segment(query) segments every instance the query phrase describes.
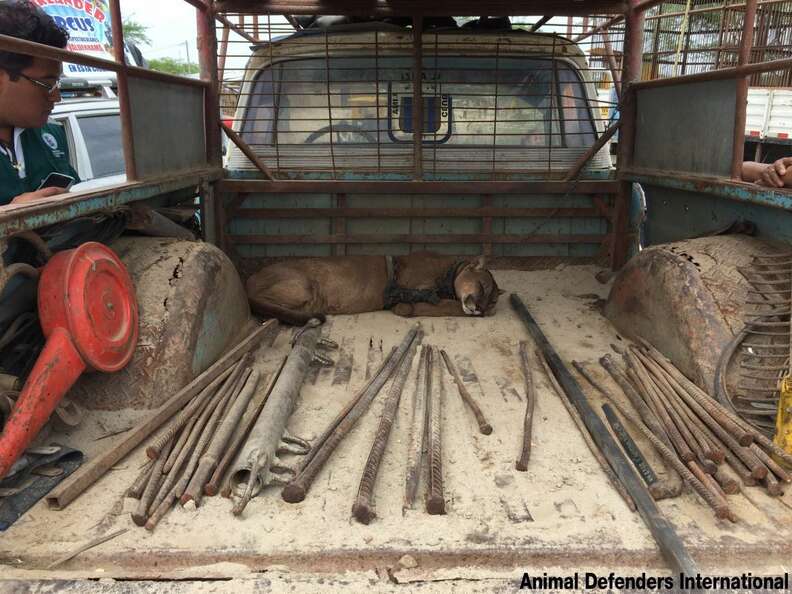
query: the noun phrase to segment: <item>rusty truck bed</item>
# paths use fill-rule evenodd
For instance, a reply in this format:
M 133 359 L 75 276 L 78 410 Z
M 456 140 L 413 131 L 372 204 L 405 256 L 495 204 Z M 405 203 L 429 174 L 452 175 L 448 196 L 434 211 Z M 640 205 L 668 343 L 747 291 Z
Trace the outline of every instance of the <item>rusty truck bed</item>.
M 408 382 L 375 492 L 377 518 L 367 527 L 350 519 L 351 505 L 384 401 L 381 395 L 324 468 L 303 504 L 286 504 L 272 487 L 250 502 L 242 518 L 232 517 L 230 501 L 221 497 L 207 498 L 198 510 L 174 509 L 152 533 L 130 522 L 134 502 L 123 495 L 145 461 L 139 449 L 63 511 L 51 511 L 41 502 L 0 537 L 0 579 L 117 579 L 240 580 L 236 591 L 253 591 L 260 585 L 289 584 L 294 591 L 379 586 L 388 590 L 404 583 L 482 590 L 513 589 L 524 571 L 564 574 L 598 568 L 633 573 L 669 574 L 645 525 L 612 488 L 540 369 L 534 369 L 538 391 L 531 461 L 527 473 L 516 472 L 525 397 L 517 344 L 529 337 L 504 296 L 494 317 L 422 319 L 426 342 L 446 348 L 495 428 L 490 436 L 481 435 L 447 375 L 443 421 L 444 468 L 448 515 L 428 516 L 421 505 L 403 512 L 402 500 L 413 381 Z M 701 500 L 689 491 L 677 499 L 658 502 L 703 570 L 717 575 L 749 570 L 755 574 L 780 572 L 792 554 L 792 496 L 773 498 L 757 487 L 728 498 L 739 522 L 718 521 Z M 595 280 L 596 266 L 559 266 L 550 271 L 496 271 L 497 283 L 508 292 L 519 292 L 564 360 L 594 361 L 621 340 L 599 310 L 608 288 Z M 367 367 L 374 368 L 415 322 L 382 312 L 330 318 L 325 334 L 339 343 L 338 365 L 310 374 L 289 426 L 293 434 L 316 437 L 363 383 Z M 131 425 L 139 412 L 126 414 L 91 412 L 80 430 L 65 440 L 82 444 L 88 455 L 110 446 L 114 437 L 98 438 Z M 94 538 L 124 528 L 130 530 L 49 572 L 44 569 L 53 560 Z M 282 331 L 271 348 L 258 350 L 257 366 L 271 372 L 288 348 L 290 331 Z M 613 386 L 598 365 L 600 380 Z M 665 468 L 652 457 L 657 472 Z

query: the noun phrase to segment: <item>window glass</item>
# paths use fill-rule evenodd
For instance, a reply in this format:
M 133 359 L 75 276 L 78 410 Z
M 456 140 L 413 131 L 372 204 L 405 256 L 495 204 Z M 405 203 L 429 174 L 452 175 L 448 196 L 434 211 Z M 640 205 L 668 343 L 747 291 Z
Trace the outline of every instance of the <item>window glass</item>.
M 80 116 L 78 119 L 86 146 L 93 173 L 94 178 L 123 174 L 125 169 L 121 139 L 121 122 L 118 114 L 104 115 Z
M 424 143 L 454 146 L 581 147 L 590 145 L 596 137 L 583 86 L 577 73 L 564 63 L 545 59 L 521 59 L 486 57 L 430 57 L 425 58 L 422 92 L 424 97 Z M 410 56 L 380 58 L 339 58 L 298 60 L 282 63 L 260 73 L 253 87 L 248 110 L 242 128 L 243 138 L 252 145 L 349 145 L 412 142 L 412 65 Z

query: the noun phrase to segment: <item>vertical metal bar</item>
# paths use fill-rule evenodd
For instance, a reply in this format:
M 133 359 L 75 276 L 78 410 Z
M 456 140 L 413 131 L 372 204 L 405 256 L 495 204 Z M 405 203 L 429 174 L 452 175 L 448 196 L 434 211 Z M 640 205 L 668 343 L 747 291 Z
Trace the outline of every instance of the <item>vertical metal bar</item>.
M 500 68 L 499 56 L 500 48 L 500 39 L 496 43 L 495 66 L 495 91 L 494 104 L 492 154 L 491 168 L 493 180 L 497 179 L 496 174 L 497 133 L 497 121 L 499 102 L 499 90 Z
M 225 67 L 228 50 L 230 28 L 225 24 L 223 28 L 222 40 L 219 49 L 218 72 L 218 81 L 222 82 L 225 75 Z
M 737 180 L 741 179 L 744 145 L 749 76 L 738 78 L 736 84 L 736 99 L 731 170 L 731 178 Z M 753 42 L 754 25 L 757 7 L 757 0 L 746 0 L 742 33 L 739 49 L 738 60 L 738 65 L 742 66 L 750 63 L 750 55 Z
M 415 180 L 423 180 L 423 156 L 422 152 L 423 130 L 423 90 L 422 86 L 423 60 L 423 45 L 422 41 L 423 31 L 423 16 L 413 16 L 413 67 L 412 71 L 413 91 L 412 101 L 413 105 L 412 118 L 413 142 L 413 175 Z
M 683 33 L 685 37 L 683 52 L 681 73 L 682 75 L 686 74 L 686 69 L 688 62 L 689 52 L 690 48 L 690 44 L 692 32 L 688 20 L 688 25 Z
M 272 93 L 273 114 L 272 119 L 272 139 L 275 152 L 275 170 L 280 170 L 279 149 L 279 140 L 278 127 L 280 115 L 280 98 L 282 94 L 283 86 L 283 65 L 275 65 L 271 31 L 271 16 L 267 14 L 267 23 L 269 58 L 269 63 L 273 65 L 271 68 L 272 83 L 271 87 Z M 276 82 L 276 72 L 278 77 Z
M 380 79 L 379 56 L 379 31 L 374 30 L 375 52 L 375 105 L 377 133 L 377 172 L 382 173 L 381 146 L 382 119 L 380 115 Z M 390 119 L 390 107 L 386 98 L 385 113 L 385 117 Z
M 630 0 L 625 18 L 622 83 L 622 96 L 620 114 L 620 137 L 617 167 L 617 177 L 620 177 L 620 172 L 631 164 L 633 152 L 636 116 L 636 94 L 631 84 L 640 80 L 641 76 L 643 37 L 644 13 L 634 9 L 638 0 Z M 612 237 L 610 255 L 612 269 L 617 270 L 627 261 L 628 240 L 627 230 L 632 187 L 632 183 L 628 181 L 620 181 L 614 205 L 611 229 Z
M 206 154 L 207 160 L 212 166 L 222 167 L 221 135 L 219 103 L 218 98 L 219 88 L 217 64 L 217 41 L 213 13 L 211 9 L 204 11 L 196 9 L 197 41 L 201 79 L 209 82 L 209 86 L 204 92 L 205 132 Z
M 573 17 L 572 16 L 568 16 L 567 18 L 566 35 L 567 38 L 571 38 L 572 36 Z
M 334 132 L 333 127 L 332 107 L 331 80 L 329 42 L 329 35 L 327 31 L 324 32 L 325 52 L 325 62 L 326 84 L 327 100 L 328 114 L 330 151 L 332 172 L 333 179 L 336 179 L 337 173 L 336 171 L 333 136 Z
M 720 67 L 721 56 L 723 48 L 724 36 L 725 29 L 726 25 L 726 18 L 729 11 L 728 7 L 724 7 L 721 12 L 721 17 L 719 23 L 719 30 L 717 47 L 716 54 L 715 64 L 714 68 L 717 69 Z
M 656 24 L 653 35 L 652 50 L 652 59 L 650 73 L 650 78 L 654 79 L 658 77 L 658 63 L 659 41 L 661 31 L 663 7 L 662 3 L 659 7 L 658 18 L 655 20 Z
M 552 38 L 552 46 L 550 70 L 551 72 L 550 97 L 550 132 L 548 138 L 548 154 L 547 173 L 552 172 L 552 151 L 554 136 L 554 121 L 556 110 L 556 100 L 557 98 L 555 80 L 554 81 L 555 73 L 556 41 L 556 35 L 554 34 Z M 560 111 L 558 116 L 560 119 Z
M 260 40 L 259 18 L 257 14 L 253 14 L 253 35 L 256 40 Z M 269 21 L 270 16 L 267 15 L 268 24 L 267 31 L 271 36 L 271 27 Z
M 621 78 L 618 70 L 618 66 L 607 29 L 603 29 L 601 33 L 606 54 L 607 60 L 612 77 L 617 96 L 620 100 L 621 94 Z
M 122 126 L 122 148 L 124 157 L 127 181 L 133 181 L 138 179 L 138 174 L 135 153 L 131 107 L 129 95 L 128 74 L 126 68 L 123 31 L 121 26 L 122 20 L 119 0 L 110 0 L 110 6 L 112 22 L 118 24 L 112 28 L 113 52 L 115 61 L 125 67 L 117 72 L 117 80 L 120 115 Z
M 434 79 L 433 86 L 435 99 L 442 104 L 442 85 L 440 81 L 438 61 L 439 57 L 439 34 L 435 32 L 434 39 Z M 437 134 L 439 127 L 433 131 L 432 158 L 432 168 L 433 174 L 437 174 Z M 440 110 L 442 114 L 442 105 L 440 105 Z M 449 118 L 451 117 L 451 113 L 449 111 Z

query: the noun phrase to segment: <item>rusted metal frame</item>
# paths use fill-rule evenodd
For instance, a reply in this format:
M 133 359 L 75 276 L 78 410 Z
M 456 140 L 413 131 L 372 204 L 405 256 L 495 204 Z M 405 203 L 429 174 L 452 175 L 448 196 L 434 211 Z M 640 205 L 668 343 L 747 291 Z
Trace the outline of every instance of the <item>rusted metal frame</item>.
M 688 62 L 688 58 L 690 51 L 690 41 L 692 33 L 691 32 L 689 22 L 689 15 L 688 15 L 685 28 L 682 33 L 684 36 L 684 45 L 682 53 L 682 58 L 681 75 L 685 75 Z
M 259 16 L 254 14 L 252 18 L 253 18 L 253 31 L 255 39 L 260 39 Z M 270 22 L 271 16 L 266 14 L 267 20 L 267 30 L 270 34 L 270 42 L 271 40 L 271 26 Z
M 438 62 L 440 53 L 439 48 L 439 36 L 435 31 L 434 36 L 434 51 L 433 55 L 434 59 L 434 80 L 439 82 L 439 67 Z M 433 138 L 432 151 L 432 172 L 435 176 L 437 173 L 437 145 L 438 131 L 434 130 L 432 133 Z M 442 94 L 438 92 L 440 89 L 440 82 L 432 83 L 437 85 L 435 88 L 435 93 L 438 98 Z M 496 118 L 497 116 L 497 110 L 496 112 Z
M 257 44 L 260 42 L 258 40 L 245 31 L 242 27 L 235 24 L 227 18 L 221 14 L 215 11 L 214 17 L 217 21 L 221 23 L 245 39 L 253 44 Z
M 354 209 L 347 208 L 347 196 L 342 193 L 336 194 L 336 209 L 327 209 L 336 214 L 332 217 L 333 225 L 333 234 L 341 236 L 346 235 L 347 229 L 346 219 L 343 215 L 347 212 Z M 334 244 L 333 249 L 334 255 L 345 255 L 346 251 L 346 246 L 342 244 Z M 281 209 L 291 213 L 297 209 Z
M 323 32 L 324 44 L 324 68 L 326 79 L 327 105 L 328 114 L 329 132 L 328 136 L 331 162 L 331 170 L 333 179 L 337 179 L 337 172 L 335 162 L 335 155 L 333 135 L 334 133 L 333 127 L 331 81 L 329 42 L 329 32 Z
M 723 12 L 746 8 L 746 3 L 736 3 L 698 8 L 692 8 L 687 14 L 692 15 L 699 14 L 722 11 Z M 676 12 L 671 12 L 663 14 L 648 15 L 645 20 L 653 20 L 661 18 L 682 16 L 686 13 L 683 10 Z M 790 0 L 758 0 L 757 5 L 761 6 L 788 3 Z
M 720 66 L 721 56 L 723 49 L 723 40 L 725 31 L 726 19 L 730 9 L 727 7 L 722 7 L 719 25 L 719 31 L 714 68 L 717 70 Z
M 620 128 L 619 155 L 617 165 L 617 178 L 622 179 L 621 171 L 630 164 L 632 160 L 637 113 L 636 102 L 635 83 L 640 80 L 642 61 L 643 25 L 643 13 L 635 10 L 636 0 L 630 0 L 631 6 L 626 15 L 625 22 L 621 103 L 620 108 Z M 632 182 L 621 181 L 614 205 L 611 229 L 613 237 L 610 253 L 611 270 L 619 270 L 627 260 L 628 250 L 628 242 L 629 206 L 631 198 Z
M 268 168 L 253 151 L 247 143 L 234 131 L 226 124 L 219 120 L 219 125 L 228 137 L 259 170 L 268 180 L 274 180 L 272 174 Z
M 590 159 L 594 157 L 614 135 L 618 131 L 621 126 L 621 120 L 618 120 L 607 128 L 587 151 L 579 157 L 566 175 L 563 181 L 571 181 L 578 177 L 581 172 Z
M 606 21 L 579 35 L 571 40 L 578 43 L 586 38 L 608 29 L 615 25 L 620 23 L 625 20 L 625 16 L 621 14 L 611 18 Z
M 731 178 L 735 180 L 741 180 L 744 145 L 749 78 L 745 76 L 737 79 L 736 84 L 736 99 L 731 167 Z M 738 67 L 744 66 L 750 63 L 751 49 L 753 44 L 754 28 L 757 6 L 757 0 L 747 0 L 744 15 L 743 28 L 738 57 Z
M 296 30 L 294 31 L 298 31 L 302 30 L 302 28 L 298 21 L 292 16 L 288 14 L 283 14 L 282 16 L 286 19 L 289 24 Z
M 594 235 L 585 234 L 573 235 L 530 235 L 438 234 L 434 235 L 402 234 L 385 235 L 373 234 L 353 235 L 228 235 L 228 240 L 236 244 L 265 245 L 306 244 L 333 244 L 342 243 L 365 244 L 381 244 L 400 243 L 419 244 L 423 243 L 432 244 L 460 243 L 479 244 L 486 242 L 502 244 L 534 244 L 549 243 L 553 244 L 574 243 L 580 243 L 599 244 L 604 236 L 600 234 Z
M 197 9 L 199 11 L 206 13 L 210 8 L 208 4 L 210 4 L 212 0 L 182 0 Z
M 610 211 L 604 203 L 593 208 L 580 207 L 558 208 L 542 207 L 538 208 L 492 207 L 492 195 L 488 194 L 483 196 L 484 207 L 444 209 L 438 208 L 345 207 L 346 194 L 339 194 L 337 200 L 338 208 L 237 208 L 232 214 L 230 206 L 226 209 L 234 218 L 253 219 L 332 218 L 342 222 L 346 218 L 432 218 L 436 217 L 449 218 L 483 218 L 483 234 L 491 233 L 492 218 L 570 217 L 577 218 L 610 217 Z M 343 226 L 340 231 L 336 229 L 336 233 L 343 232 Z
M 498 39 L 496 43 L 495 60 L 495 91 L 493 115 L 493 125 L 491 171 L 494 179 L 496 168 L 497 138 L 497 120 L 499 96 L 499 77 L 500 73 L 499 69 L 500 61 L 500 43 Z
M 492 209 L 493 199 L 492 194 L 486 194 L 482 196 L 482 209 L 472 209 L 487 212 L 497 211 L 499 209 Z M 492 235 L 492 216 L 485 216 L 482 212 L 482 233 L 488 235 Z M 492 243 L 487 242 L 487 243 L 482 244 L 482 251 L 483 255 L 488 256 L 492 255 L 493 247 Z M 553 216 L 549 214 L 556 209 L 541 209 L 543 212 L 546 211 L 548 216 Z M 459 209 L 452 209 L 440 216 L 447 216 L 447 212 L 455 212 Z M 514 214 L 507 214 L 506 217 L 519 216 Z M 435 209 L 438 211 L 442 211 L 446 209 Z M 528 210 L 532 209 L 524 209 Z
M 603 1 L 597 2 L 596 6 L 586 2 L 550 1 L 532 2 L 528 8 L 522 3 L 506 0 L 490 0 L 483 4 L 477 1 L 453 2 L 426 2 L 418 0 L 358 0 L 339 2 L 330 2 L 323 0 L 269 0 L 258 2 L 251 2 L 247 0 L 217 0 L 215 4 L 215 9 L 222 12 L 245 12 L 249 14 L 332 15 L 342 14 L 351 16 L 388 17 L 409 15 L 432 16 L 447 16 L 451 14 L 474 15 L 493 15 L 518 14 L 526 16 L 540 15 L 553 13 L 558 16 L 587 16 L 593 11 L 599 14 L 614 14 L 624 11 L 624 2 L 619 0 Z
M 601 34 L 608 64 L 611 73 L 614 86 L 617 96 L 617 101 L 621 96 L 621 77 L 618 70 L 618 66 L 613 48 L 607 30 L 603 30 Z
M 575 183 L 559 181 L 469 181 L 465 182 L 447 181 L 348 181 L 326 180 L 308 181 L 298 180 L 244 180 L 224 179 L 219 182 L 220 191 L 235 192 L 280 194 L 285 193 L 327 193 L 408 195 L 423 194 L 546 194 L 614 194 L 618 188 L 618 182 L 611 180 L 583 180 Z
M 573 18 L 571 15 L 567 17 L 566 30 L 566 37 L 571 38 L 572 36 Z
M 559 125 L 559 131 L 560 147 L 566 148 L 565 123 L 560 86 L 558 78 L 558 65 L 556 61 L 556 35 L 553 39 L 551 58 L 551 99 L 550 104 L 551 114 L 550 133 L 548 151 L 548 172 L 552 171 L 552 163 L 553 131 L 552 127 L 553 117 L 557 116 Z
M 119 106 L 121 125 L 122 146 L 127 180 L 135 182 L 138 178 L 136 159 L 131 106 L 129 95 L 128 73 L 125 69 L 121 69 L 116 72 L 117 79 Z M 120 26 L 112 27 L 113 53 L 116 62 L 122 66 L 126 65 L 123 30 Z M 111 17 L 114 23 L 122 23 L 120 0 L 110 0 L 110 7 Z
M 225 74 L 225 67 L 228 51 L 228 47 L 230 32 L 230 27 L 223 25 L 223 31 L 220 46 L 218 52 L 218 79 L 222 84 Z
M 217 64 L 217 46 L 216 31 L 212 14 L 208 11 L 202 12 L 198 10 L 196 14 L 197 44 L 201 79 L 207 82 L 208 86 L 204 92 L 204 106 L 205 146 L 207 162 L 213 166 L 222 166 L 222 153 L 220 123 L 220 109 L 218 95 L 220 86 Z
M 377 172 L 382 173 L 381 144 L 381 132 L 380 101 L 380 79 L 379 56 L 379 38 L 380 32 L 375 30 L 374 33 L 374 40 L 375 80 L 375 103 L 377 130 Z M 390 105 L 385 105 L 385 117 L 390 117 L 389 113 Z
M 412 24 L 413 30 L 413 61 L 412 74 L 413 88 L 412 103 L 413 159 L 413 176 L 415 180 L 423 180 L 423 81 L 422 77 L 423 71 L 423 18 L 419 16 L 413 16 Z
M 273 108 L 272 131 L 272 141 L 275 151 L 275 169 L 280 170 L 279 130 L 280 106 L 280 99 L 283 83 L 282 67 L 278 66 L 278 69 L 271 68 L 272 76 L 272 100 Z M 275 65 L 275 60 L 273 44 L 269 42 L 268 46 L 269 56 L 269 63 Z M 276 71 L 278 80 L 275 80 Z
M 184 85 L 188 86 L 205 88 L 207 85 L 205 81 L 167 74 L 134 66 L 130 66 L 116 61 L 96 58 L 83 54 L 36 43 L 10 36 L 0 35 L 0 50 L 18 53 L 40 58 L 73 63 L 116 72 L 126 71 L 129 76 Z
M 731 80 L 750 75 L 792 68 L 792 57 L 765 62 L 748 64 L 741 66 L 726 68 L 681 76 L 642 81 L 634 83 L 633 88 L 639 90 L 679 85 L 697 82 L 703 82 L 721 80 Z
M 529 28 L 528 32 L 537 32 L 540 28 L 554 17 L 554 15 L 546 15 L 541 18 Z

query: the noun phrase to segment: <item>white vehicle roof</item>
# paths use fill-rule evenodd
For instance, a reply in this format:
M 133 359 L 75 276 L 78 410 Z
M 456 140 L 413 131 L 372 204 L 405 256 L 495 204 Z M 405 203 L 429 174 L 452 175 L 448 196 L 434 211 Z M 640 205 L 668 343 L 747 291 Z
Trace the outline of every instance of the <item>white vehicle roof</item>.
M 65 99 L 55 105 L 52 114 L 54 116 L 68 113 L 93 112 L 103 110 L 119 112 L 119 101 L 116 99 L 94 98 L 78 98 L 76 99 Z

